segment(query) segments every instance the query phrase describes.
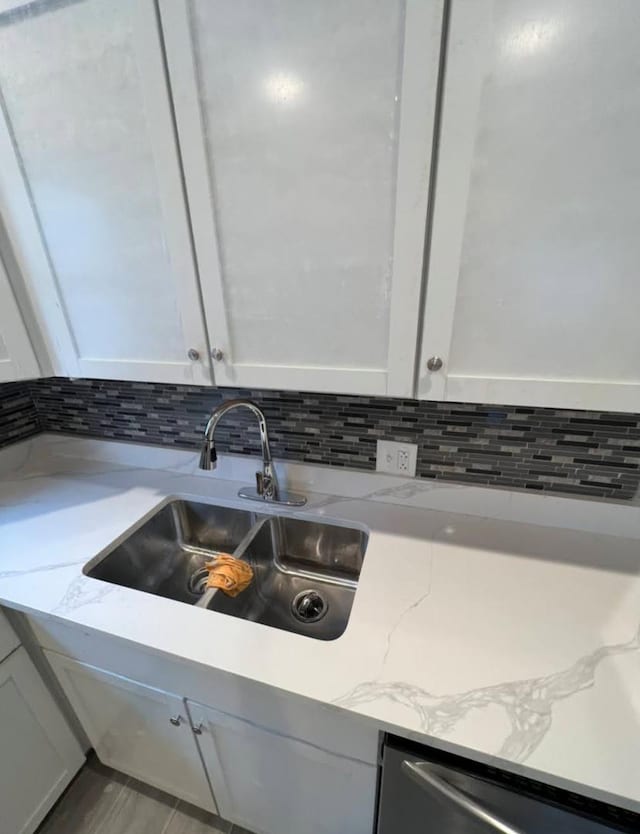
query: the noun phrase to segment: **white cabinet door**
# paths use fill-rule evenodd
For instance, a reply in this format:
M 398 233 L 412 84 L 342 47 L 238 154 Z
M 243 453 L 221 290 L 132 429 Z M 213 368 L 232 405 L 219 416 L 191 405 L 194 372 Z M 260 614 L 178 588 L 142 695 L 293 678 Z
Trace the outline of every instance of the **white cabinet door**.
M 1 3 L 0 18 L 0 208 L 17 261 L 23 275 L 56 372 L 67 375 L 177 382 L 211 383 L 210 365 L 188 222 L 154 0 L 88 0 L 69 2 L 47 1 Z M 197 360 L 187 358 L 191 347 L 200 354 Z
M 103 763 L 202 808 L 212 811 L 216 809 L 188 717 L 183 698 L 152 688 L 46 650 L 45 654 L 99 758 Z
M 637 34 L 640 21 L 638 0 L 552 0 L 453 0 L 451 10 L 419 385 L 422 398 L 576 408 L 640 411 L 640 281 L 637 276 L 640 259 L 640 164 L 640 99 L 637 92 L 640 63 Z M 443 369 L 430 374 L 425 363 L 436 355 L 444 361 Z
M 356 760 L 337 756 L 319 748 L 276 733 L 270 732 L 250 723 L 188 700 L 188 705 L 193 725 L 200 728 L 199 743 L 221 816 L 261 834 L 371 834 L 374 816 L 377 767 Z
M 37 361 L 19 309 L 12 291 L 2 260 L 0 260 L 0 383 L 5 382 L 38 377 L 40 373 Z
M 12 652 L 20 643 L 19 639 L 4 614 L 0 611 L 0 662 Z
M 84 762 L 84 756 L 79 745 L 23 648 L 20 648 L 0 665 L 0 831 L 7 834 L 32 834 Z
M 351 0 L 347 3 L 310 0 L 159 0 L 208 329 L 212 346 L 223 354 L 214 366 L 216 384 L 372 394 L 409 395 L 413 394 L 420 293 L 443 16 L 443 0 Z

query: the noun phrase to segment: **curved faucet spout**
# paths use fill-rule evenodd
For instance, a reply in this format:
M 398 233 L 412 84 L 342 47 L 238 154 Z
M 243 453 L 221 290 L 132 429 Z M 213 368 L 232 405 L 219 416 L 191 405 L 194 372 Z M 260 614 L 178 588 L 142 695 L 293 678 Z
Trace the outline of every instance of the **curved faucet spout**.
M 212 412 L 205 429 L 199 464 L 200 468 L 207 470 L 215 469 L 217 458 L 214 435 L 217 424 L 226 413 L 237 408 L 246 408 L 256 416 L 259 426 L 263 465 L 262 472 L 256 473 L 257 493 L 263 500 L 279 501 L 279 488 L 276 475 L 271 456 L 266 419 L 263 412 L 256 404 L 249 400 L 240 399 L 226 400 Z

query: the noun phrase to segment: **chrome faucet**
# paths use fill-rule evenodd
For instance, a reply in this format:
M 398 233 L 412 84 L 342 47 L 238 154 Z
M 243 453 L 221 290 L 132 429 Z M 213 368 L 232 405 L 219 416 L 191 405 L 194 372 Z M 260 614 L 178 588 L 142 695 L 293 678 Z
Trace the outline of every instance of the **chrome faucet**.
M 214 432 L 219 421 L 228 412 L 237 408 L 246 408 L 256 416 L 259 426 L 263 465 L 261 471 L 256 472 L 256 488 L 242 487 L 238 493 L 240 497 L 294 506 L 300 506 L 307 502 L 304 496 L 280 491 L 275 470 L 271 456 L 266 419 L 261 409 L 250 400 L 236 399 L 224 402 L 213 411 L 206 425 L 199 463 L 200 468 L 206 470 L 216 469 L 217 455 L 214 439 Z

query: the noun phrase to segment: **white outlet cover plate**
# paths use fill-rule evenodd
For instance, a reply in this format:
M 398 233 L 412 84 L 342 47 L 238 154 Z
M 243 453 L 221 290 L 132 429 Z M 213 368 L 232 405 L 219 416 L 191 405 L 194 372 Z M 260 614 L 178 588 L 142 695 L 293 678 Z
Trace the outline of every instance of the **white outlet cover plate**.
M 415 477 L 416 472 L 417 454 L 417 445 L 411 443 L 381 440 L 377 440 L 376 471 L 408 477 Z

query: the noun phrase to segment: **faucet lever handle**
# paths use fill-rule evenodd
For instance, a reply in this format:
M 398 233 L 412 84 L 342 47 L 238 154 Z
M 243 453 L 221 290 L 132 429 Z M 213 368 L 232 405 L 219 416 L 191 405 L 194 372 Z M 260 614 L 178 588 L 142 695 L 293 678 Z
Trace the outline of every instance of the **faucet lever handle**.
M 256 488 L 258 495 L 262 496 L 264 493 L 264 475 L 262 471 L 256 471 Z

